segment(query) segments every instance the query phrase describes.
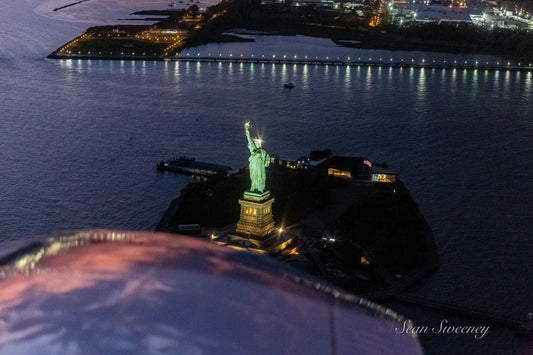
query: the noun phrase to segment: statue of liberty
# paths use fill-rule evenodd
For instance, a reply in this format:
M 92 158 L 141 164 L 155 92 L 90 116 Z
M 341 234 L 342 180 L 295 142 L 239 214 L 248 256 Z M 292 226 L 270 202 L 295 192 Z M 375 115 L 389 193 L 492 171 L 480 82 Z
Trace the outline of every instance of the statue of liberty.
M 249 164 L 249 168 L 251 181 L 251 185 L 250 192 L 258 192 L 262 193 L 265 192 L 265 179 L 266 181 L 265 167 L 268 167 L 270 163 L 270 157 L 262 147 L 262 143 L 261 139 L 257 138 L 252 139 L 249 132 L 250 123 L 249 121 L 245 123 L 245 131 L 248 142 L 248 147 L 250 151 Z

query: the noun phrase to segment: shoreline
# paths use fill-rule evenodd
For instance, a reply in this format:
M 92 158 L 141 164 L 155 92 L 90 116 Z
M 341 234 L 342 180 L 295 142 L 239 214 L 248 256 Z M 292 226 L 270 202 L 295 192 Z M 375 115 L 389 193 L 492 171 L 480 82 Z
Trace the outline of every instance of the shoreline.
M 301 35 L 318 38 L 328 38 L 340 47 L 373 50 L 433 52 L 449 54 L 488 55 L 498 57 L 503 61 L 516 63 L 533 63 L 533 35 L 525 32 L 510 32 L 506 30 L 485 31 L 470 25 L 428 24 L 412 24 L 406 27 L 388 26 L 373 28 L 366 26 L 361 22 L 357 25 L 347 23 L 334 19 L 330 13 L 317 10 L 258 5 L 250 3 L 234 1 L 227 3 L 220 3 L 200 12 L 197 5 L 192 5 L 188 10 L 148 10 L 135 12 L 134 14 L 167 16 L 154 24 L 145 26 L 142 34 L 132 25 L 114 26 L 91 27 L 82 35 L 61 46 L 48 56 L 49 58 L 108 59 L 137 59 L 172 58 L 187 49 L 211 43 L 242 42 L 255 41 L 252 39 L 224 34 L 235 29 L 263 32 L 259 35 L 270 36 L 274 35 L 289 36 Z M 145 52 L 154 53 L 154 55 L 140 56 L 132 54 Z M 249 16 L 241 16 L 244 11 L 249 12 Z M 127 51 L 132 55 L 122 55 Z

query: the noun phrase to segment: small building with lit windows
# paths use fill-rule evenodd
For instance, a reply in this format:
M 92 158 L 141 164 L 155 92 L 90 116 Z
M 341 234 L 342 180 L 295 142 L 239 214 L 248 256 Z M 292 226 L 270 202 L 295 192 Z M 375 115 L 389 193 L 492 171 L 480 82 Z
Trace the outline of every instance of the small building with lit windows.
M 361 180 L 370 180 L 371 176 L 372 163 L 368 159 L 361 157 L 333 156 L 320 163 L 317 167 L 329 176 L 333 176 L 343 178 Z
M 374 165 L 372 168 L 372 182 L 379 183 L 396 183 L 397 179 L 398 173 L 382 167 Z

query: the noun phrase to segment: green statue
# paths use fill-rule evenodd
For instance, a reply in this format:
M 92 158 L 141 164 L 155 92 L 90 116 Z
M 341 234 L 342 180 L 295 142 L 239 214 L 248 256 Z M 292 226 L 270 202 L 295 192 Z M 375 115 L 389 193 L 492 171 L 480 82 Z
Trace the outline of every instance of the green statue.
M 248 142 L 248 147 L 250 151 L 249 163 L 249 167 L 251 182 L 251 186 L 250 191 L 263 193 L 265 190 L 265 179 L 266 181 L 265 167 L 268 167 L 270 163 L 270 157 L 262 147 L 262 143 L 261 139 L 257 138 L 252 139 L 249 132 L 250 123 L 249 121 L 245 123 L 245 131 Z

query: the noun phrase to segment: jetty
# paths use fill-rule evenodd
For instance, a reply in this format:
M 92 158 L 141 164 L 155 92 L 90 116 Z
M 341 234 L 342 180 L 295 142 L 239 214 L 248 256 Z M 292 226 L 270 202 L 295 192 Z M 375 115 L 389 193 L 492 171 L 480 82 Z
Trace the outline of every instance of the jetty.
M 392 59 L 388 60 L 382 58 L 378 59 L 370 59 L 366 60 L 361 58 L 340 59 L 320 58 L 299 58 L 259 57 L 229 56 L 231 57 L 215 56 L 196 56 L 187 54 L 173 57 L 164 58 L 164 60 L 182 62 L 203 62 L 226 63 L 268 64 L 305 65 L 332 66 L 385 67 L 395 68 L 440 69 L 473 70 L 504 71 L 526 71 L 533 72 L 533 65 L 529 63 L 493 62 L 467 61 L 446 61 L 405 59 L 396 60 Z
M 167 171 L 190 175 L 207 177 L 214 175 L 220 175 L 227 176 L 232 169 L 231 167 L 227 166 L 203 162 L 199 162 L 193 157 L 176 157 L 157 163 L 157 171 Z

